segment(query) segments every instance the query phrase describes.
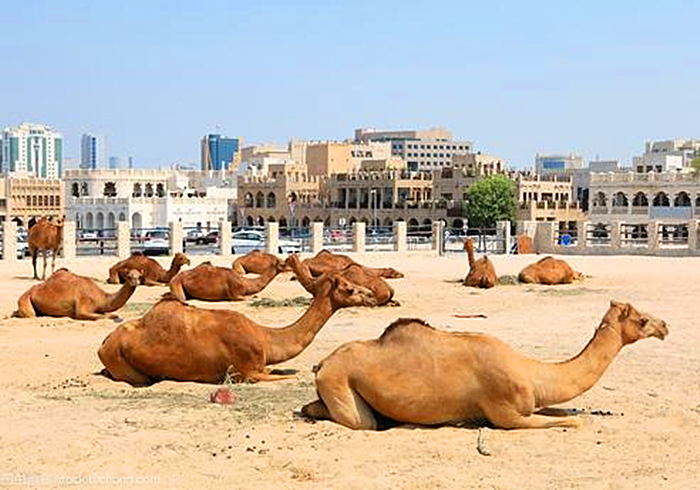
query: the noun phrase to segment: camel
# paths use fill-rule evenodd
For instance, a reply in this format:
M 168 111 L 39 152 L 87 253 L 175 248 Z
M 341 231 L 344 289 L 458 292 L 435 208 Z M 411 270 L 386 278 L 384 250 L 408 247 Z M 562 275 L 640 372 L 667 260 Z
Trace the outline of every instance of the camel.
M 569 284 L 575 281 L 579 281 L 583 280 L 583 274 L 573 270 L 569 264 L 563 260 L 557 259 L 547 256 L 534 263 L 527 266 L 518 274 L 518 280 L 523 283 L 550 285 Z
M 382 277 L 371 272 L 371 269 L 366 268 L 357 264 L 351 264 L 339 272 L 344 278 L 353 283 L 367 288 L 372 291 L 376 298 L 377 302 L 377 306 L 387 305 L 394 306 L 400 306 L 398 302 L 393 300 L 394 290 Z M 319 284 L 320 278 L 315 278 L 311 273 L 308 266 L 304 262 L 300 260 L 297 254 L 290 254 L 286 260 L 287 266 L 291 268 L 300 284 L 311 294 L 315 295 Z
M 141 274 L 141 281 L 143 285 L 149 286 L 153 286 L 161 284 L 168 284 L 178 273 L 184 265 L 189 265 L 190 261 L 187 256 L 179 252 L 174 255 L 169 270 L 164 269 L 155 259 L 146 256 L 140 252 L 134 252 L 130 257 L 118 262 L 109 269 L 109 277 L 107 282 L 113 284 L 124 283 L 130 270 L 138 270 Z
M 18 309 L 12 315 L 16 317 L 30 318 L 38 316 L 69 317 L 78 320 L 96 320 L 106 318 L 118 318 L 118 315 L 110 314 L 123 306 L 132 295 L 139 283 L 141 274 L 136 270 L 129 271 L 127 280 L 118 291 L 112 294 L 106 292 L 102 289 L 90 278 L 72 273 L 67 268 L 61 268 L 55 272 L 45 281 L 29 288 L 18 300 Z
M 517 254 L 521 255 L 524 254 L 533 254 L 535 253 L 534 249 L 534 245 L 533 241 L 531 237 L 525 234 L 522 234 L 517 237 L 516 243 L 517 249 Z
M 345 255 L 336 254 L 324 249 L 317 253 L 314 257 L 308 258 L 303 261 L 309 269 L 313 276 L 319 276 L 326 272 L 343 270 L 348 266 L 352 264 L 362 265 Z M 361 266 L 377 275 L 388 279 L 395 278 L 403 278 L 404 274 L 393 268 L 373 268 Z
M 174 297 L 183 302 L 190 298 L 208 301 L 242 301 L 244 297 L 259 293 L 284 269 L 284 265 L 277 265 L 273 268 L 268 269 L 255 278 L 248 278 L 229 268 L 213 266 L 210 262 L 205 262 L 192 269 L 181 272 L 170 281 L 170 290 Z
M 631 304 L 612 301 L 593 337 L 580 353 L 567 361 L 555 363 L 538 361 L 522 355 L 497 338 L 481 333 L 440 331 L 417 319 L 400 319 L 391 324 L 377 340 L 350 342 L 340 347 L 323 360 L 316 371 L 316 383 L 319 399 L 302 407 L 302 414 L 313 419 L 329 419 L 353 429 L 377 429 L 377 414 L 396 422 L 429 425 L 488 422 L 496 427 L 507 429 L 563 427 L 579 427 L 579 417 L 552 416 L 557 410 L 545 408 L 566 402 L 589 390 L 600 378 L 622 347 L 648 337 L 665 338 L 669 329 L 664 321 L 636 310 Z
M 62 246 L 64 218 L 51 218 L 49 219 L 42 217 L 33 224 L 28 230 L 27 241 L 28 249 L 32 258 L 33 274 L 33 279 L 39 279 L 36 266 L 38 253 L 42 251 L 43 259 L 43 269 L 42 280 L 46 279 L 47 257 L 48 251 L 52 251 L 52 273 L 55 273 L 55 259 L 59 252 Z
M 473 240 L 470 238 L 465 238 L 464 247 L 467 253 L 469 267 L 469 271 L 463 283 L 465 286 L 481 288 L 491 288 L 495 286 L 498 280 L 493 263 L 486 255 L 475 261 Z
M 124 381 L 134 386 L 144 386 L 162 380 L 194 381 L 208 383 L 221 383 L 228 375 L 235 381 L 272 381 L 294 377 L 295 375 L 272 373 L 265 367 L 284 362 L 295 357 L 305 350 L 336 310 L 345 307 L 371 305 L 377 303 L 371 291 L 353 284 L 337 273 L 330 273 L 323 277 L 311 305 L 299 319 L 290 325 L 282 328 L 264 327 L 235 310 L 203 309 L 184 304 L 167 295 L 152 307 L 144 317 L 121 325 L 106 337 L 98 351 L 98 355 L 105 368 L 105 374 L 117 381 Z
M 232 269 L 242 275 L 249 273 L 261 275 L 267 270 L 271 268 L 277 268 L 283 272 L 291 270 L 285 264 L 284 260 L 272 254 L 257 250 L 253 250 L 247 254 L 236 259 L 232 264 Z

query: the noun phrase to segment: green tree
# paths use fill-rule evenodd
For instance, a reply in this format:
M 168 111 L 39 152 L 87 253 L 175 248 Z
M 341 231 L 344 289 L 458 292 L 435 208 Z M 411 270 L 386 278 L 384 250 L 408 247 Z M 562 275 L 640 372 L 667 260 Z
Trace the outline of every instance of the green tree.
M 511 221 L 515 218 L 516 204 L 516 187 L 514 182 L 505 176 L 501 175 L 496 175 L 481 179 L 469 187 L 466 196 L 466 212 L 470 226 L 479 227 L 494 227 L 497 221 Z
M 695 177 L 700 177 L 700 154 L 696 154 L 692 161 L 691 159 L 690 165 L 692 172 Z

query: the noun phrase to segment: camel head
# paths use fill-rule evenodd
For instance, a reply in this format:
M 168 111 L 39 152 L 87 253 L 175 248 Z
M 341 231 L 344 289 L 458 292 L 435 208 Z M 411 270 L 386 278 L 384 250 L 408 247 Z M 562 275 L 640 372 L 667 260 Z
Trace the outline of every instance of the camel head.
M 138 286 L 140 284 L 140 280 L 142 275 L 140 271 L 135 269 L 130 269 L 127 274 L 126 280 L 125 282 L 134 287 Z
M 610 325 L 620 333 L 623 345 L 631 344 L 639 340 L 651 337 L 655 337 L 661 340 L 665 339 L 669 332 L 666 322 L 654 316 L 647 313 L 638 311 L 631 304 L 613 300 L 608 311 L 602 321 L 599 329 Z
M 576 271 L 574 271 L 573 274 L 573 281 L 583 281 L 585 277 L 585 276 L 582 272 Z
M 393 268 L 390 267 L 388 268 L 383 269 L 383 272 L 382 277 L 387 278 L 393 279 L 404 278 L 404 274 L 400 272 Z
M 465 251 L 474 250 L 474 244 L 472 239 L 468 237 L 466 238 L 465 238 L 463 246 Z
M 173 265 L 180 267 L 191 264 L 190 263 L 190 259 L 184 254 L 180 252 L 177 252 L 173 258 Z
M 286 260 L 278 257 L 276 263 L 276 267 L 277 273 L 289 272 L 293 270 L 291 268 L 288 264 L 288 257 Z
M 284 266 L 288 268 L 288 270 L 292 270 L 292 265 L 298 266 L 300 262 L 300 261 L 299 257 L 297 253 L 290 253 L 284 262 Z
M 62 217 L 51 217 L 49 221 L 53 225 L 59 228 L 63 227 L 65 220 L 65 216 L 60 216 Z
M 317 282 L 317 287 L 315 297 L 318 298 L 330 296 L 333 307 L 335 309 L 354 306 L 377 306 L 377 300 L 373 292 L 366 288 L 353 283 L 342 277 L 341 273 L 335 272 L 330 272 L 322 275 Z

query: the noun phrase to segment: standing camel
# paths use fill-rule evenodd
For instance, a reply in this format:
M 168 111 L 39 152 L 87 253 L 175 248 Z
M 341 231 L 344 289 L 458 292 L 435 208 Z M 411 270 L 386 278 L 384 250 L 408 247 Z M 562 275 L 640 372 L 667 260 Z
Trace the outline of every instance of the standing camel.
M 33 279 L 39 279 L 36 266 L 37 256 L 40 251 L 43 253 L 43 269 L 42 280 L 46 279 L 47 257 L 48 251 L 52 251 L 52 274 L 55 270 L 55 259 L 62 245 L 64 218 L 53 218 L 47 219 L 42 217 L 31 226 L 28 231 L 28 249 L 32 258 L 33 272 Z
M 398 422 L 428 425 L 482 422 L 486 420 L 497 427 L 507 429 L 562 427 L 578 427 L 581 421 L 576 417 L 551 416 L 537 411 L 571 400 L 593 387 L 623 347 L 645 338 L 654 337 L 663 340 L 669 332 L 665 321 L 636 310 L 631 304 L 612 301 L 593 337 L 579 354 L 565 362 L 542 362 L 522 355 L 497 338 L 481 333 L 440 331 L 417 319 L 401 319 L 395 322 L 376 340 L 350 342 L 338 348 L 321 362 L 316 373 L 316 383 L 319 399 L 303 407 L 302 414 L 315 419 L 329 419 L 353 429 L 377 429 L 376 413 Z
M 377 301 L 369 290 L 348 282 L 335 272 L 324 276 L 311 305 L 301 317 L 291 325 L 280 328 L 264 327 L 235 310 L 203 309 L 184 304 L 167 295 L 157 303 L 141 318 L 121 325 L 106 337 L 98 351 L 98 356 L 112 379 L 136 386 L 148 385 L 161 380 L 195 381 L 209 383 L 221 383 L 229 373 L 238 381 L 272 381 L 292 377 L 268 372 L 267 366 L 282 363 L 302 353 L 334 313 L 342 307 L 374 305 Z
M 469 271 L 463 283 L 465 286 L 481 288 L 491 288 L 495 286 L 497 282 L 497 277 L 493 263 L 486 255 L 475 261 L 473 240 L 470 238 L 465 238 L 464 247 L 467 253 Z

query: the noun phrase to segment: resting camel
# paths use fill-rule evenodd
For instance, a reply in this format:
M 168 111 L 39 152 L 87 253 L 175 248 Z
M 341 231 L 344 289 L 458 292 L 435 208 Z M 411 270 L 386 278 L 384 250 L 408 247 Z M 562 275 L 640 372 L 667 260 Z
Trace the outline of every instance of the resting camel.
M 314 257 L 308 258 L 303 261 L 307 266 L 313 276 L 318 276 L 326 272 L 343 270 L 348 266 L 352 264 L 362 265 L 345 255 L 336 254 L 324 249 L 317 253 Z M 403 278 L 405 275 L 393 268 L 373 268 L 362 266 L 375 274 L 385 278 Z
M 518 274 L 518 281 L 525 283 L 549 285 L 565 284 L 569 284 L 575 281 L 583 280 L 583 274 L 573 270 L 569 264 L 563 260 L 557 259 L 547 256 L 534 263 L 527 266 Z
M 148 385 L 160 380 L 171 380 L 221 383 L 229 373 L 236 381 L 273 381 L 294 376 L 270 373 L 266 366 L 282 363 L 299 355 L 310 343 L 336 310 L 344 307 L 373 305 L 377 302 L 370 291 L 349 282 L 336 273 L 329 273 L 322 278 L 316 295 L 307 311 L 291 325 L 281 328 L 273 328 L 262 326 L 238 312 L 230 310 L 197 308 L 180 302 L 167 295 L 141 318 L 121 325 L 107 336 L 98 351 L 98 355 L 111 379 L 137 386 Z
M 278 268 L 282 273 L 290 270 L 285 264 L 284 260 L 272 254 L 257 250 L 253 250 L 247 254 L 236 259 L 232 264 L 232 269 L 240 274 L 244 274 L 251 273 L 259 275 L 272 268 Z
M 387 305 L 394 306 L 399 306 L 399 302 L 392 300 L 395 290 L 381 277 L 371 272 L 371 270 L 363 267 L 358 264 L 351 264 L 341 271 L 338 271 L 344 278 L 353 283 L 364 287 L 372 291 L 377 301 L 377 306 Z M 313 276 L 305 263 L 299 259 L 297 254 L 290 254 L 285 263 L 291 268 L 300 284 L 311 294 L 315 295 L 321 279 Z
M 255 278 L 248 278 L 236 272 L 230 268 L 214 266 L 209 262 L 205 262 L 192 269 L 181 272 L 170 281 L 170 290 L 174 297 L 183 302 L 189 299 L 196 299 L 208 301 L 242 301 L 244 297 L 259 293 L 269 284 L 284 267 L 283 265 L 268 269 Z
M 122 307 L 132 295 L 140 281 L 140 271 L 130 270 L 127 279 L 118 291 L 112 294 L 107 293 L 102 289 L 90 278 L 74 274 L 64 267 L 54 273 L 45 281 L 29 288 L 18 300 L 18 308 L 12 316 L 28 318 L 39 316 L 68 317 L 78 320 L 96 320 L 104 318 L 116 318 L 119 316 L 110 313 Z
M 143 285 L 152 286 L 162 284 L 168 284 L 173 277 L 177 274 L 184 265 L 189 265 L 190 261 L 187 256 L 179 252 L 174 255 L 169 270 L 164 269 L 155 259 L 146 256 L 140 252 L 134 252 L 130 257 L 118 262 L 109 269 L 109 277 L 107 282 L 114 284 L 123 283 L 126 279 L 130 270 L 138 270 L 141 274 L 141 281 Z
M 669 329 L 664 321 L 636 310 L 631 304 L 612 301 L 593 337 L 579 354 L 567 361 L 555 363 L 538 361 L 522 355 L 497 338 L 481 333 L 440 331 L 417 319 L 400 319 L 390 325 L 377 340 L 350 342 L 337 349 L 321 362 L 316 374 L 316 383 L 319 399 L 302 407 L 302 415 L 318 419 L 329 419 L 353 429 L 377 429 L 376 413 L 397 422 L 427 425 L 488 422 L 502 429 L 563 427 L 577 427 L 581 423 L 577 417 L 563 417 L 544 414 L 541 409 L 566 402 L 589 390 L 603 374 L 622 347 L 648 337 L 665 338 Z
M 27 244 L 32 260 L 34 279 L 39 279 L 36 266 L 38 253 L 42 251 L 43 259 L 43 269 L 42 280 L 46 279 L 47 257 L 48 251 L 52 251 L 52 273 L 55 272 L 55 259 L 59 252 L 62 246 L 64 218 L 52 218 L 48 219 L 42 217 L 29 227 L 28 231 Z
M 517 237 L 516 243 L 517 249 L 517 254 L 521 255 L 524 254 L 535 254 L 533 241 L 531 237 L 525 234 L 522 234 Z
M 464 247 L 467 253 L 469 267 L 469 271 L 463 283 L 465 286 L 481 288 L 493 288 L 497 283 L 497 277 L 493 263 L 486 255 L 475 261 L 473 240 L 470 238 L 465 238 Z

